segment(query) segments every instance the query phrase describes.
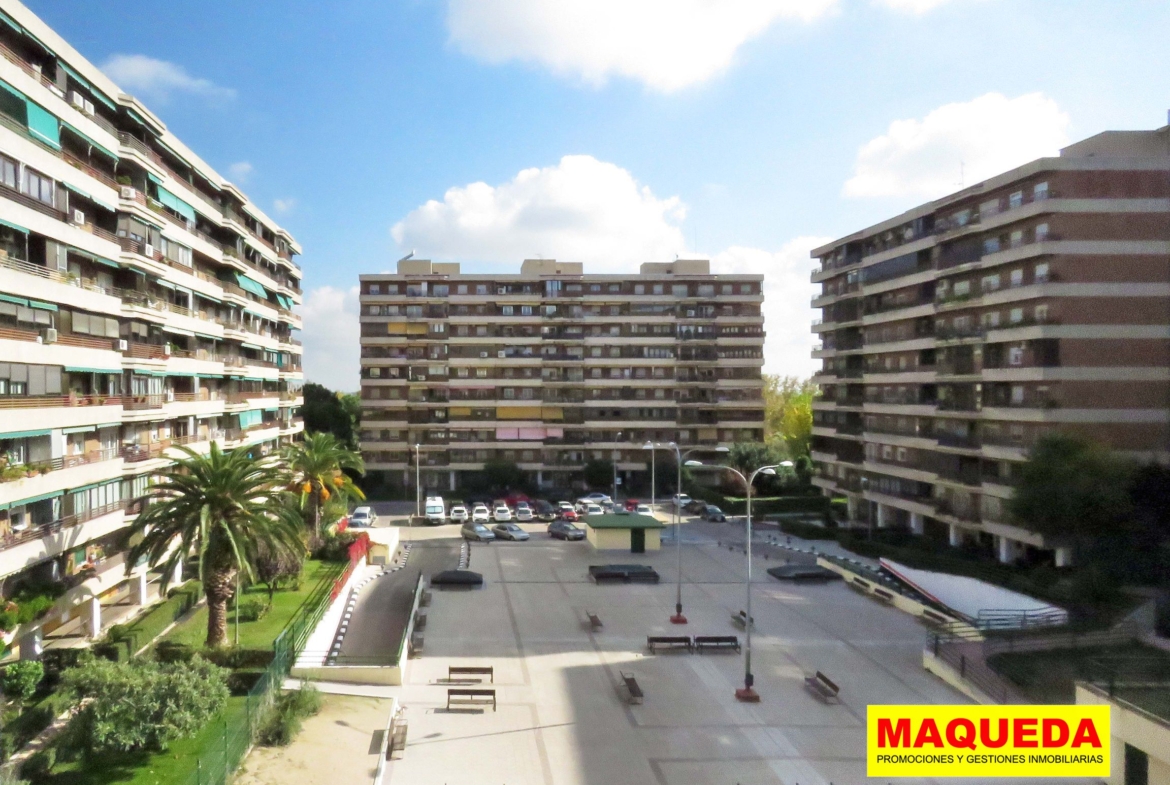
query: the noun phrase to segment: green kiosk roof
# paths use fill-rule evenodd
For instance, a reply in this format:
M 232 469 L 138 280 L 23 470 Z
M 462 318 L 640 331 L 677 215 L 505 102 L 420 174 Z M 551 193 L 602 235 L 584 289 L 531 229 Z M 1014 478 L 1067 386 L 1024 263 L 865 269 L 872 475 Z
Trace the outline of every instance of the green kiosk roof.
M 666 528 L 664 524 L 651 516 L 639 514 L 607 514 L 586 516 L 583 522 L 588 526 L 595 529 L 661 529 Z

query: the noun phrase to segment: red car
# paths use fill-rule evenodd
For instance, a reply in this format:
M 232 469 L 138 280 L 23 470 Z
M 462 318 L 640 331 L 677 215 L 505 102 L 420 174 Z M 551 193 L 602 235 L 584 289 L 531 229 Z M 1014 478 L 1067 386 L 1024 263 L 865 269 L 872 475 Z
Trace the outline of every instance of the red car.
M 636 499 L 628 499 L 625 503 L 624 509 L 628 512 L 636 512 L 638 506 L 641 502 Z
M 576 522 L 580 519 L 578 514 L 575 510 L 569 509 L 563 509 L 559 511 L 561 520 Z

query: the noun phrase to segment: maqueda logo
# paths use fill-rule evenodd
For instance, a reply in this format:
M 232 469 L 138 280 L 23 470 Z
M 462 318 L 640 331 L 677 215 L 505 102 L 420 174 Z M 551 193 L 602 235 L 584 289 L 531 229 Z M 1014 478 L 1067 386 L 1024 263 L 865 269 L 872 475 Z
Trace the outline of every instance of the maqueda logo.
M 870 705 L 867 710 L 867 774 L 871 777 L 1108 777 L 1110 769 L 1110 715 L 1108 706 L 924 706 Z

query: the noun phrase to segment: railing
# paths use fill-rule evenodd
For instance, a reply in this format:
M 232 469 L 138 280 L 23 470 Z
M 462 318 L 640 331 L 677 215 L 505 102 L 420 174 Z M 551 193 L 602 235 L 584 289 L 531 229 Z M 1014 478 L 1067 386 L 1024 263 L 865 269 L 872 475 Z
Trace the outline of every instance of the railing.
M 41 340 L 39 332 L 4 327 L 0 327 L 0 339 L 27 341 L 33 342 Z
M 0 538 L 0 548 L 10 548 L 23 543 L 43 538 L 57 533 L 62 530 L 126 508 L 127 501 L 118 501 L 80 513 L 63 517 L 59 519 L 48 523 L 31 526 L 21 530 L 3 534 Z
M 133 342 L 129 342 L 128 348 L 124 354 L 134 359 L 164 360 L 169 356 L 164 346 Z
M 113 339 L 104 339 L 68 334 L 59 334 L 56 342 L 63 345 L 72 346 L 80 348 L 89 348 L 107 351 L 111 351 L 115 349 L 115 345 Z M 120 373 L 120 371 L 110 371 L 110 373 Z
M 150 394 L 148 395 L 131 395 L 123 396 L 123 408 L 130 411 L 139 410 L 158 409 L 162 408 L 167 401 L 169 396 L 166 394 Z
M 281 394 L 277 391 L 259 390 L 255 391 L 237 391 L 227 393 L 225 399 L 228 404 L 235 404 L 246 403 L 249 399 L 268 398 L 279 398 Z
M 130 134 L 125 132 L 116 132 L 120 145 L 127 147 L 141 154 L 160 166 L 166 167 L 161 156 L 143 142 Z
M 63 211 L 53 206 L 31 197 L 18 190 L 12 188 L 5 184 L 0 183 L 0 194 L 11 200 L 61 221 L 67 220 L 67 214 Z
M 119 451 L 116 447 L 105 450 L 94 451 L 80 455 L 74 455 L 62 456 L 44 461 L 38 461 L 24 464 L 22 468 L 26 470 L 26 478 L 87 464 L 111 460 L 119 456 Z M 6 480 L 0 480 L 0 483 L 18 481 L 25 478 L 17 477 Z
M 120 454 L 125 462 L 134 463 L 161 457 L 167 449 L 177 446 L 201 442 L 216 438 L 217 431 L 210 431 L 205 435 L 196 434 L 171 438 L 147 445 L 128 445 L 121 448 Z

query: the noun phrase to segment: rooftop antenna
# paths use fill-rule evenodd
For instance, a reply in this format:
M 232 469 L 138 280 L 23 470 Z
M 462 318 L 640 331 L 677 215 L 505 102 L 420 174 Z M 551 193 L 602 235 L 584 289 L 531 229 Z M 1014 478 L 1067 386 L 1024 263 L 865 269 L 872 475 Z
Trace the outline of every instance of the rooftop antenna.
M 398 260 L 398 262 L 406 261 L 411 259 L 414 255 L 415 251 L 413 250 L 405 256 Z

